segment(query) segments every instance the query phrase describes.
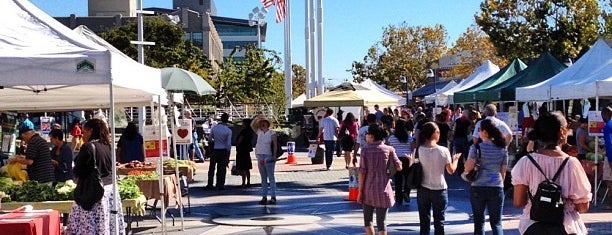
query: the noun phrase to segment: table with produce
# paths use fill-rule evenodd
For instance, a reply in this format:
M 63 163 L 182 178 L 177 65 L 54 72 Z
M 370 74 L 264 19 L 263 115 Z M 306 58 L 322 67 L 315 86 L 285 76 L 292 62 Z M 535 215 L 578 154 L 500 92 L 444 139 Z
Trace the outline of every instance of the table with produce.
M 44 183 L 39 183 L 35 181 L 14 181 L 9 177 L 0 177 L 0 208 L 3 210 L 12 210 L 26 205 L 30 205 L 37 210 L 49 209 L 56 210 L 63 214 L 69 214 L 74 203 L 73 192 L 76 185 L 72 180 L 61 182 L 54 186 Z M 126 216 L 126 222 L 128 222 L 128 229 L 131 228 L 132 216 L 140 216 L 144 215 L 146 203 L 146 199 L 136 184 L 136 180 L 126 177 L 118 182 L 118 186 L 123 207 L 123 211 Z
M 155 201 L 154 205 L 156 205 L 156 202 L 161 199 L 160 193 L 159 182 L 159 177 L 157 173 L 153 172 L 135 172 L 125 178 L 130 178 L 134 180 L 135 183 L 147 200 L 154 199 Z M 165 207 L 168 207 L 172 198 L 175 205 L 177 206 L 181 205 L 181 199 L 179 196 L 179 190 L 180 190 L 177 186 L 177 182 L 176 178 L 174 174 L 164 175 L 163 179 L 164 195 L 165 195 L 164 199 Z
M 188 182 L 193 182 L 193 178 L 195 170 L 195 164 L 193 161 L 185 160 L 181 160 L 175 161 L 174 159 L 164 160 L 163 166 L 164 168 L 164 174 L 174 174 L 175 168 L 175 162 L 178 162 L 179 172 L 182 175 L 187 177 Z M 131 171 L 148 172 L 152 172 L 156 171 L 156 164 L 153 162 L 147 162 L 133 161 L 128 163 L 122 164 L 117 164 L 117 175 L 129 175 Z

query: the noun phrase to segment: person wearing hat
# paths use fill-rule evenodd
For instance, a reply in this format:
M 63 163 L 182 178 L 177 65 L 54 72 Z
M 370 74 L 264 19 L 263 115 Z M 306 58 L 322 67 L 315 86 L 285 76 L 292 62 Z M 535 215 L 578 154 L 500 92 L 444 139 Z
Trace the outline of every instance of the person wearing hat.
M 34 125 L 32 121 L 29 120 L 29 115 L 25 113 L 22 113 L 20 117 L 21 121 L 20 128 L 23 127 L 28 127 L 33 130 L 34 129 Z
M 28 126 L 21 126 L 19 131 L 22 142 L 26 145 L 25 155 L 17 155 L 10 160 L 10 162 L 16 162 L 27 165 L 27 171 L 29 180 L 37 181 L 43 183 L 50 183 L 55 182 L 54 168 L 52 164 L 51 155 L 47 141 L 38 135 L 33 129 Z
M 215 172 L 215 166 L 217 170 L 216 176 L 217 178 L 216 184 L 216 188 L 223 191 L 225 183 L 225 179 L 231 151 L 232 130 L 228 126 L 229 116 L 226 112 L 221 115 L 221 123 L 212 128 L 210 135 L 214 142 L 213 150 L 208 171 L 208 180 L 206 188 L 208 189 L 212 189 L 214 180 Z

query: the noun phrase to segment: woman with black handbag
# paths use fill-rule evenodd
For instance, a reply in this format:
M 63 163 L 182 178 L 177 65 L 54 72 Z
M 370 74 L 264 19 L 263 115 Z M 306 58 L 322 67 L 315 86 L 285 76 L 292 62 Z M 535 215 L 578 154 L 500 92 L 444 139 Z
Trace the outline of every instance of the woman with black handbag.
M 503 234 L 501 219 L 505 195 L 503 191 L 504 182 L 508 161 L 508 153 L 505 140 L 500 130 L 495 126 L 491 120 L 485 119 L 481 123 L 478 131 L 483 142 L 471 146 L 462 176 L 467 181 L 471 182 L 471 194 L 470 198 L 474 221 L 474 234 L 485 234 L 484 229 L 485 217 L 484 213 L 486 208 L 489 214 L 489 222 L 494 235 Z
M 121 211 L 122 206 L 118 191 L 113 192 L 112 177 L 112 165 L 109 128 L 103 120 L 97 119 L 91 119 L 84 124 L 83 133 L 84 143 L 75 159 L 75 165 L 73 171 L 77 184 L 74 192 L 75 202 L 72 207 L 67 226 L 66 233 L 70 235 L 93 234 L 113 234 L 114 227 L 118 230 L 119 234 L 125 234 L 125 230 L 122 212 Z M 118 210 L 118 224 L 115 225 L 113 209 L 116 202 Z

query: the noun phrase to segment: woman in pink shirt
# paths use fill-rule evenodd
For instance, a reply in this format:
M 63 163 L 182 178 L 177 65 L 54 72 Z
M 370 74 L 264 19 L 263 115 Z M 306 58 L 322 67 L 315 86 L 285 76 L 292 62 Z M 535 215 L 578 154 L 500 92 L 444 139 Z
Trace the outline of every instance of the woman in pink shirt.
M 580 217 L 580 213 L 584 213 L 588 211 L 592 195 L 590 183 L 578 159 L 568 155 L 561 150 L 561 146 L 566 143 L 568 129 L 566 119 L 559 113 L 551 113 L 551 115 L 539 117 L 535 123 L 532 133 L 543 147 L 530 155 L 541 168 L 548 179 L 552 179 L 554 175 L 561 166 L 565 159 L 570 158 L 561 170 L 558 178 L 555 182 L 561 186 L 564 211 L 563 224 L 554 225 L 541 223 L 530 219 L 530 212 L 532 203 L 527 194 L 535 195 L 539 185 L 546 177 L 541 173 L 528 157 L 521 158 L 512 169 L 512 183 L 514 187 L 514 206 L 519 207 L 525 207 L 519 221 L 519 233 L 524 234 L 587 234 L 587 230 L 583 221 Z
M 358 203 L 363 204 L 364 221 L 365 231 L 367 235 L 374 235 L 373 218 L 373 214 L 376 210 L 376 222 L 379 235 L 383 234 L 387 234 L 386 229 L 385 221 L 388 210 L 395 203 L 393 191 L 390 181 L 390 176 L 387 170 L 387 164 L 392 161 L 397 171 L 402 171 L 402 166 L 401 162 L 396 155 L 393 147 L 384 144 L 383 139 L 387 138 L 387 132 L 380 126 L 376 124 L 372 124 L 368 128 L 366 135 L 367 144 L 362 148 L 358 180 L 359 184 Z

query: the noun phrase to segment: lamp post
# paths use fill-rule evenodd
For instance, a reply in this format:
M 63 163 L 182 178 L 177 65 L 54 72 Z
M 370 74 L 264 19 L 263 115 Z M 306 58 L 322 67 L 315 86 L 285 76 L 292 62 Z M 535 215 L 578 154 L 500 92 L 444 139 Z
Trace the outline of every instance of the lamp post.
M 253 26 L 257 25 L 257 34 L 258 42 L 257 46 L 261 49 L 261 26 L 266 25 L 265 16 L 267 13 L 267 9 L 263 8 L 255 7 L 252 11 L 252 13 L 249 13 L 249 26 Z
M 433 80 L 434 89 L 433 93 L 434 97 L 434 106 L 437 106 L 437 93 L 436 82 L 437 84 L 436 74 L 434 69 L 428 69 L 428 71 L 426 75 L 427 78 L 432 78 Z
M 399 78 L 401 83 L 405 83 L 406 85 L 406 101 L 405 105 L 408 106 L 410 103 L 412 98 L 411 96 L 411 92 L 409 88 L 409 85 L 408 80 L 402 73 Z

